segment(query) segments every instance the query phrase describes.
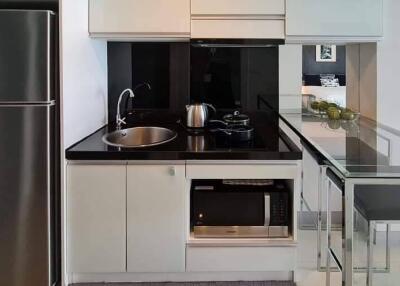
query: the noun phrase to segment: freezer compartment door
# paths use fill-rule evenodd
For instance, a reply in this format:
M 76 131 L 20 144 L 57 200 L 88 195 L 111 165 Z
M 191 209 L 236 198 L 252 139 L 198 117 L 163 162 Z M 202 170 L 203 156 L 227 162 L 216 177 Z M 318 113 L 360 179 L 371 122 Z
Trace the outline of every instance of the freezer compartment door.
M 55 37 L 55 15 L 49 11 L 36 11 L 0 10 L 0 104 L 10 102 L 16 103 L 23 102 L 47 102 L 54 100 L 55 88 L 55 63 L 54 59 Z
M 55 271 L 54 266 L 56 261 L 55 250 L 56 235 L 55 228 L 56 219 L 55 212 L 55 177 L 54 122 L 55 106 L 34 106 L 6 107 L 2 106 L 0 110 L 0 285 L 25 286 L 49 286 L 54 279 Z

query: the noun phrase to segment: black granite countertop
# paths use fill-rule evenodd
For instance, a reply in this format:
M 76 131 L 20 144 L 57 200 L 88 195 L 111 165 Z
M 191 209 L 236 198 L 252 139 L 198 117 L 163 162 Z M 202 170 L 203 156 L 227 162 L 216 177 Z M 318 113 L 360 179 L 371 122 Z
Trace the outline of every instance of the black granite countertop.
M 102 137 L 107 133 L 115 130 L 114 124 L 109 124 L 75 144 L 66 150 L 66 159 L 71 160 L 302 160 L 302 153 L 284 133 L 279 127 L 279 115 L 272 112 L 264 112 L 246 113 L 250 116 L 251 124 L 255 129 L 254 139 L 248 142 L 240 143 L 233 143 L 227 136 L 209 131 L 197 135 L 190 132 L 178 121 L 183 117 L 179 114 L 163 111 L 138 111 L 127 119 L 127 128 L 138 126 L 156 126 L 169 128 L 177 132 L 177 138 L 170 142 L 162 145 L 143 148 L 121 148 L 110 146 L 103 142 Z M 217 118 L 221 118 L 222 112 Z

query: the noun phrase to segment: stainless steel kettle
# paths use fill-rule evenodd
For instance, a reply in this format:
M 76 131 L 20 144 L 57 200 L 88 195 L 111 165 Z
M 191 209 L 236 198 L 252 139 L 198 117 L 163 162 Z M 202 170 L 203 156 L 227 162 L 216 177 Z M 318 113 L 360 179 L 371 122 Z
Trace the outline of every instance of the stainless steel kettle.
M 188 105 L 186 107 L 187 114 L 186 121 L 186 126 L 190 128 L 204 128 L 207 124 L 208 121 L 211 116 L 210 115 L 209 109 L 211 109 L 214 113 L 215 114 L 216 113 L 216 109 L 211 104 L 203 103 L 198 103 L 194 104 Z

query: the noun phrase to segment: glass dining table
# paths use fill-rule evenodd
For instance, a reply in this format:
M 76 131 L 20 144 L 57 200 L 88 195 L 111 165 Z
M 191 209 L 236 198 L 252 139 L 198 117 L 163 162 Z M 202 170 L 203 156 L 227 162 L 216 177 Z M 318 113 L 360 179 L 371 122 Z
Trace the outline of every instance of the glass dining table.
M 295 134 L 300 140 L 302 145 L 313 153 L 319 159 L 320 171 L 320 189 L 325 196 L 321 195 L 319 199 L 326 203 L 326 212 L 319 211 L 318 233 L 321 234 L 323 212 L 325 216 L 326 228 L 326 248 L 326 262 L 325 267 L 319 267 L 327 273 L 326 285 L 330 285 L 330 274 L 333 269 L 342 273 L 342 285 L 349 286 L 355 285 L 355 273 L 365 272 L 366 276 L 366 285 L 372 285 L 374 273 L 379 272 L 378 267 L 374 267 L 373 254 L 373 237 L 376 231 L 376 224 L 385 225 L 387 234 L 386 255 L 386 264 L 383 270 L 390 271 L 389 240 L 390 225 L 394 222 L 400 220 L 400 131 L 382 125 L 375 121 L 362 117 L 352 121 L 338 120 L 330 120 L 322 115 L 304 110 L 280 110 L 280 124 Z M 367 222 L 367 239 L 366 264 L 361 267 L 356 264 L 354 251 L 355 237 L 358 216 L 364 217 Z M 332 219 L 330 205 L 333 196 L 340 196 L 341 205 L 341 229 L 340 242 L 334 245 L 332 234 Z

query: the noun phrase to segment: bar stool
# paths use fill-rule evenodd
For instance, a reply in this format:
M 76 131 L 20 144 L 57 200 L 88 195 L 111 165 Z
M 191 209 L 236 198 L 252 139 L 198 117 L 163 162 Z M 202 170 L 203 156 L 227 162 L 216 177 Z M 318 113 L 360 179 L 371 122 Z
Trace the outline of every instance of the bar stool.
M 385 272 L 390 272 L 390 249 L 389 245 L 390 241 L 389 236 L 390 228 L 390 224 L 396 221 L 400 221 L 400 189 L 396 186 L 368 185 L 362 186 L 355 186 L 355 207 L 361 216 L 365 218 L 368 223 L 367 257 L 367 285 L 372 286 L 372 280 L 374 271 L 376 270 L 373 265 L 373 246 L 376 239 L 376 227 L 377 223 L 381 223 L 386 224 L 386 265 Z

